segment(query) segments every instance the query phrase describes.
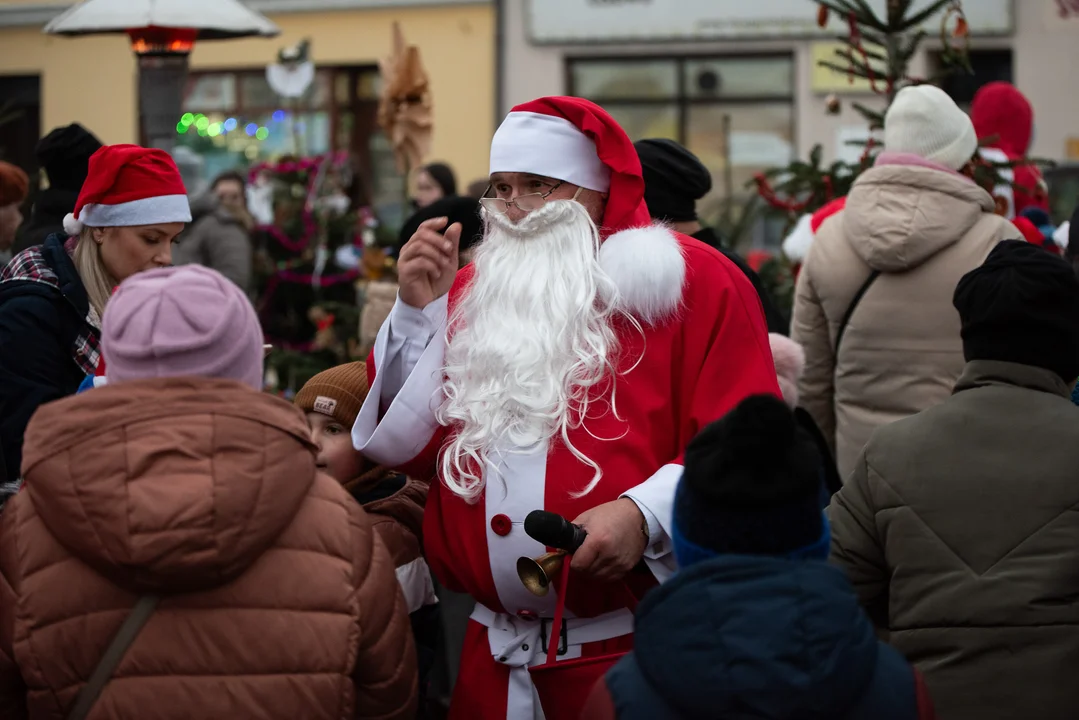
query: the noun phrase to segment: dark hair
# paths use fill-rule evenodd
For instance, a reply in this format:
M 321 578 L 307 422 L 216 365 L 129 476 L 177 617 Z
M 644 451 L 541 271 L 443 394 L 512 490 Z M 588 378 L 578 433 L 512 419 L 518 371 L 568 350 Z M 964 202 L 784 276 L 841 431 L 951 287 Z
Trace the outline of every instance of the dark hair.
M 211 185 L 211 190 L 216 190 L 219 185 L 223 182 L 236 182 L 240 184 L 241 192 L 246 191 L 246 180 L 242 174 L 234 170 L 233 170 L 223 172 L 215 177 Z
M 462 224 L 462 232 L 458 249 L 463 252 L 470 249 L 482 239 L 483 225 L 480 215 L 480 205 L 477 199 L 453 196 L 440 199 L 416 212 L 406 220 L 399 234 L 399 247 L 404 245 L 418 229 L 422 222 L 438 217 L 448 218 L 447 226 L 458 222 Z
M 423 167 L 423 170 L 428 173 L 431 177 L 441 188 L 445 197 L 449 197 L 457 195 L 457 185 L 455 175 L 452 169 L 447 165 L 443 163 L 432 163 Z

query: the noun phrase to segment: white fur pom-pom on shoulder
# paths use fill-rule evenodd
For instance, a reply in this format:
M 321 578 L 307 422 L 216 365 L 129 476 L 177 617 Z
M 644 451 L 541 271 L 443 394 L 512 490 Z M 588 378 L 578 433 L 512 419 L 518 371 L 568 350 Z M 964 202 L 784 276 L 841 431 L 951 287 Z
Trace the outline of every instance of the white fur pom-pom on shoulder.
M 84 226 L 82 222 L 78 221 L 73 214 L 69 213 L 63 218 L 63 230 L 70 236 L 75 236 L 80 234 Z
M 602 244 L 599 255 L 600 264 L 619 290 L 621 308 L 646 324 L 655 325 L 673 313 L 681 304 L 686 271 L 684 254 L 678 238 L 669 228 L 658 224 L 647 227 L 630 229 L 612 234 Z
M 792 409 L 798 406 L 799 399 L 798 386 L 804 370 L 805 362 L 805 352 L 801 345 L 792 339 L 776 333 L 769 333 L 769 340 L 778 381 L 784 400 Z
M 793 230 L 784 240 L 782 244 L 783 253 L 791 262 L 800 263 L 804 261 L 815 238 L 812 228 L 812 214 L 805 214 L 800 219 Z

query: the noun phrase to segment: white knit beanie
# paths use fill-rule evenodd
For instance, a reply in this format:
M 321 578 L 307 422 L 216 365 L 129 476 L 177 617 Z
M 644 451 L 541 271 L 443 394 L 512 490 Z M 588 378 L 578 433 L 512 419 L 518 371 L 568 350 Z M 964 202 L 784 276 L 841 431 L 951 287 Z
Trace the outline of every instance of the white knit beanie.
M 978 142 L 972 121 L 943 90 L 931 85 L 921 85 L 904 88 L 898 93 L 885 117 L 884 141 L 886 152 L 909 153 L 940 164 L 954 170 L 959 170 L 971 160 L 977 149 Z

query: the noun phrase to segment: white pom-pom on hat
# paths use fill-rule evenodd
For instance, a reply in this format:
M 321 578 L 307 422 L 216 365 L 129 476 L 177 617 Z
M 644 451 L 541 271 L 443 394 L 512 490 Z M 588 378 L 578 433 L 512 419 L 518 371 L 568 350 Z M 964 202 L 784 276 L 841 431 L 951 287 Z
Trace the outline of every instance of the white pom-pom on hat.
M 64 217 L 63 224 L 64 231 L 70 236 L 79 235 L 84 227 L 83 223 L 75 218 L 74 214 L 69 213 Z

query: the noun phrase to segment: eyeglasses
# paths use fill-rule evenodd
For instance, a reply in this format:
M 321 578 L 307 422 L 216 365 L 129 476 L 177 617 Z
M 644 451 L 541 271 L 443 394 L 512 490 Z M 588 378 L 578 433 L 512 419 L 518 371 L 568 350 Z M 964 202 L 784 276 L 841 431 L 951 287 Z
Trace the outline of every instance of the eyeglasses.
M 506 199 L 486 196 L 493 190 L 490 184 L 479 202 L 489 211 L 505 214 L 511 205 L 526 213 L 540 209 L 545 203 L 548 197 L 564 183 L 560 181 L 544 193 L 533 193 L 523 194 L 511 199 Z M 576 201 L 583 189 L 579 186 L 572 199 Z

